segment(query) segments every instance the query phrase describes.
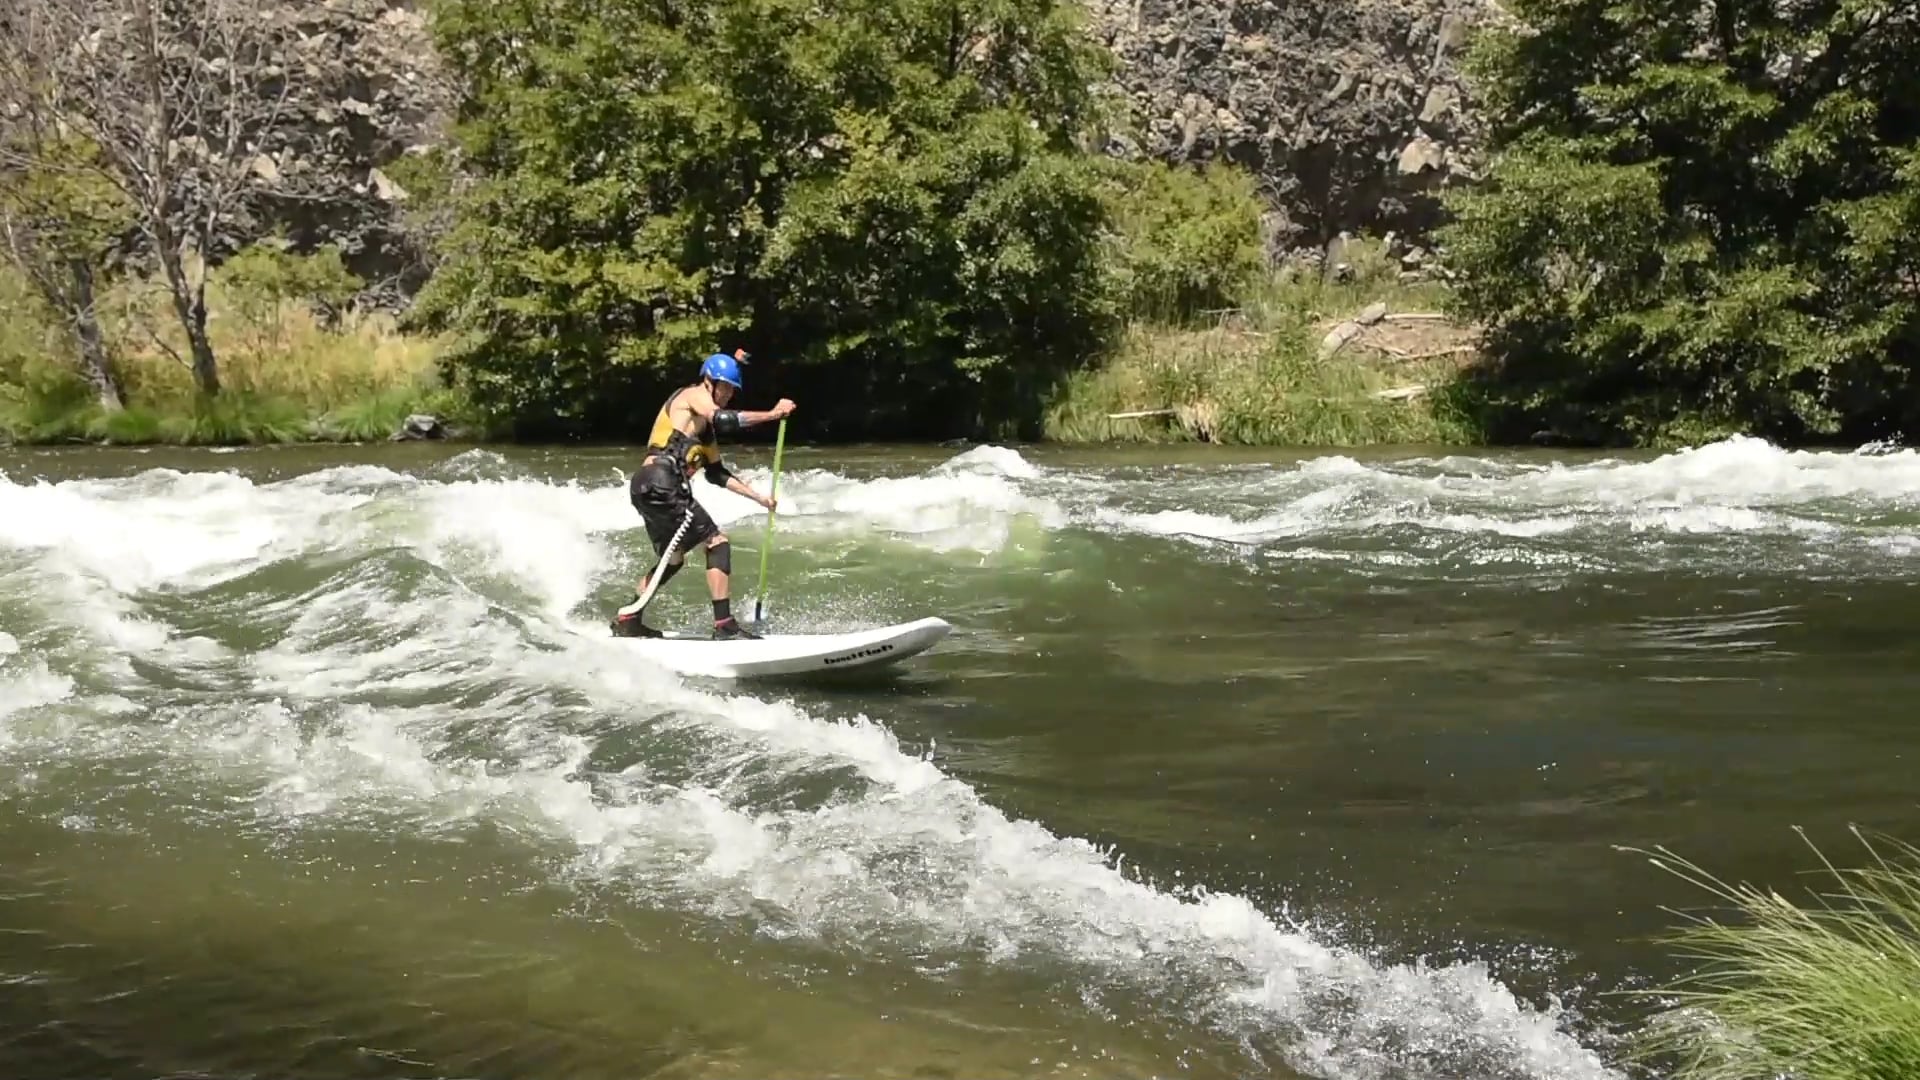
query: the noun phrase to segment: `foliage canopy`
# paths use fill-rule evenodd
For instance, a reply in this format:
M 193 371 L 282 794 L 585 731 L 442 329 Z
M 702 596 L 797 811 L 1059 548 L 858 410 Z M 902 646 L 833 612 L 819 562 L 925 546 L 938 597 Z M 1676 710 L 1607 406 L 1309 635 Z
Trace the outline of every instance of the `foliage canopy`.
M 1492 438 L 1659 443 L 1744 432 L 1787 442 L 1879 438 L 1920 430 L 1920 227 L 1920 9 L 1905 0 L 1517 0 L 1507 5 L 1517 25 L 1486 31 L 1474 60 L 1494 126 L 1496 157 L 1485 186 L 1452 197 L 1457 219 L 1447 230 L 1461 313 L 1486 325 L 1493 363 L 1470 390 Z
M 417 312 L 426 325 L 458 330 L 463 342 L 448 364 L 479 404 L 526 434 L 629 434 L 652 419 L 653 392 L 717 349 L 749 349 L 749 396 L 772 382 L 802 403 L 817 434 L 852 425 L 865 434 L 929 436 L 1036 428 L 1046 388 L 1106 341 L 1118 314 L 1101 257 L 1109 213 L 1097 161 L 1075 141 L 1096 120 L 1102 53 L 1081 30 L 1072 0 L 440 0 L 434 19 L 441 48 L 471 88 L 459 131 L 472 184 Z

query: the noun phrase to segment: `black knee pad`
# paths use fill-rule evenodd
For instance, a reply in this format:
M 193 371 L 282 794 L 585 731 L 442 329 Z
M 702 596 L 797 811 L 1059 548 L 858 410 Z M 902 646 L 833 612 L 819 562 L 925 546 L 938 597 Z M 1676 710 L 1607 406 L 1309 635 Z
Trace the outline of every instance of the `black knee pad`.
M 717 569 L 730 575 L 730 542 L 722 542 L 709 548 L 707 554 L 707 565 L 709 569 Z

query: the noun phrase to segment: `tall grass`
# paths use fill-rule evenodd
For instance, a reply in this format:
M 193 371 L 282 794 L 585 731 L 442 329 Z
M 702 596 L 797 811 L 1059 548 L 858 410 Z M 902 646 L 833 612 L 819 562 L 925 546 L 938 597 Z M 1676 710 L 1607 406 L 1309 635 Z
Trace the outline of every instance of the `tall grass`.
M 1448 392 L 1457 368 L 1444 360 L 1386 362 L 1355 347 L 1321 360 L 1318 347 L 1327 324 L 1383 299 L 1395 312 L 1440 308 L 1445 287 L 1429 283 L 1402 284 L 1378 245 L 1350 245 L 1356 272 L 1351 280 L 1336 282 L 1312 270 L 1284 269 L 1257 283 L 1226 316 L 1208 328 L 1139 320 L 1128 327 L 1112 356 L 1070 378 L 1047 409 L 1046 437 L 1069 442 L 1135 441 L 1144 442 L 1205 441 L 1263 445 L 1350 446 L 1377 444 L 1457 444 L 1478 441 Z M 1417 385 L 1429 391 L 1409 400 L 1380 397 L 1381 391 Z M 1112 419 L 1111 414 L 1153 410 L 1161 415 Z
M 1666 940 L 1682 956 L 1701 965 L 1695 973 L 1650 993 L 1665 1003 L 1637 1051 L 1647 1059 L 1669 1062 L 1674 1080 L 1909 1080 L 1920 1075 L 1920 850 L 1898 841 L 1884 841 L 1893 857 L 1885 855 L 1855 829 L 1871 863 L 1863 868 L 1838 869 L 1808 841 L 1834 884 L 1830 891 L 1814 893 L 1811 904 L 1797 904 L 1769 889 L 1728 884 L 1661 847 L 1645 853 L 1655 865 L 1699 887 L 1731 907 L 1740 920 L 1724 922 L 1698 915 Z
M 1436 280 L 1400 281 L 1400 265 L 1386 254 L 1386 244 L 1379 239 L 1361 238 L 1347 242 L 1343 258 L 1351 268 L 1351 275 L 1340 279 L 1309 265 L 1284 265 L 1254 282 L 1239 302 L 1245 317 L 1254 327 L 1277 330 L 1291 328 L 1296 330 L 1324 319 L 1355 313 L 1374 301 L 1386 301 L 1394 311 L 1438 311 L 1444 308 L 1449 286 Z
M 219 363 L 222 393 L 210 400 L 198 393 L 183 358 L 189 351 L 162 287 L 151 281 L 120 282 L 101 296 L 100 318 L 129 408 L 113 415 L 102 410 L 78 375 L 71 344 L 54 319 L 14 274 L 0 272 L 0 305 L 12 315 L 0 327 L 0 436 L 22 442 L 66 442 L 226 444 L 308 441 L 363 441 L 387 438 L 412 412 L 432 412 L 444 418 L 463 418 L 464 404 L 439 384 L 435 370 L 440 342 L 399 332 L 391 315 L 347 311 L 329 326 L 305 303 L 261 300 L 216 275 L 208 294 L 209 331 Z
M 1337 357 L 1321 361 L 1301 336 L 1260 337 L 1223 329 L 1199 332 L 1131 328 L 1117 353 L 1104 365 L 1074 374 L 1048 413 L 1046 434 L 1049 439 L 1073 442 L 1161 442 L 1198 441 L 1253 445 L 1343 446 L 1391 444 L 1459 444 L 1473 441 L 1471 429 L 1446 408 L 1446 398 L 1406 401 L 1381 398 L 1378 392 L 1409 383 L 1435 384 L 1451 377 L 1452 368 L 1436 364 L 1400 365 L 1391 376 L 1365 360 Z M 1113 419 L 1111 414 L 1158 410 L 1172 414 Z

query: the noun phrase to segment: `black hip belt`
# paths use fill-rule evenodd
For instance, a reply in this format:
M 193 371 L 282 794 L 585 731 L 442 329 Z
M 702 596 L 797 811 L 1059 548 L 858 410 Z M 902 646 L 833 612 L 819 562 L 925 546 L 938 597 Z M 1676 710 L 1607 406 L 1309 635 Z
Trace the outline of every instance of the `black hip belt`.
M 656 456 L 653 460 L 643 463 L 633 476 L 632 486 L 636 494 L 646 494 L 662 501 L 684 497 L 691 494 L 686 477 L 673 460 L 664 456 Z

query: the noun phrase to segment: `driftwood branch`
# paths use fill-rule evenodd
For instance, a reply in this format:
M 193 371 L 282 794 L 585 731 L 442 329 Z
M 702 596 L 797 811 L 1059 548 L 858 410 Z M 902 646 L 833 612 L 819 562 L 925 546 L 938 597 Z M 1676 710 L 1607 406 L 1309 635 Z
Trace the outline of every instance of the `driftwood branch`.
M 1471 345 L 1461 345 L 1435 350 L 1416 353 L 1391 346 L 1373 344 L 1372 348 L 1392 356 L 1397 360 L 1404 362 L 1418 361 L 1472 353 L 1476 351 L 1476 347 Z

